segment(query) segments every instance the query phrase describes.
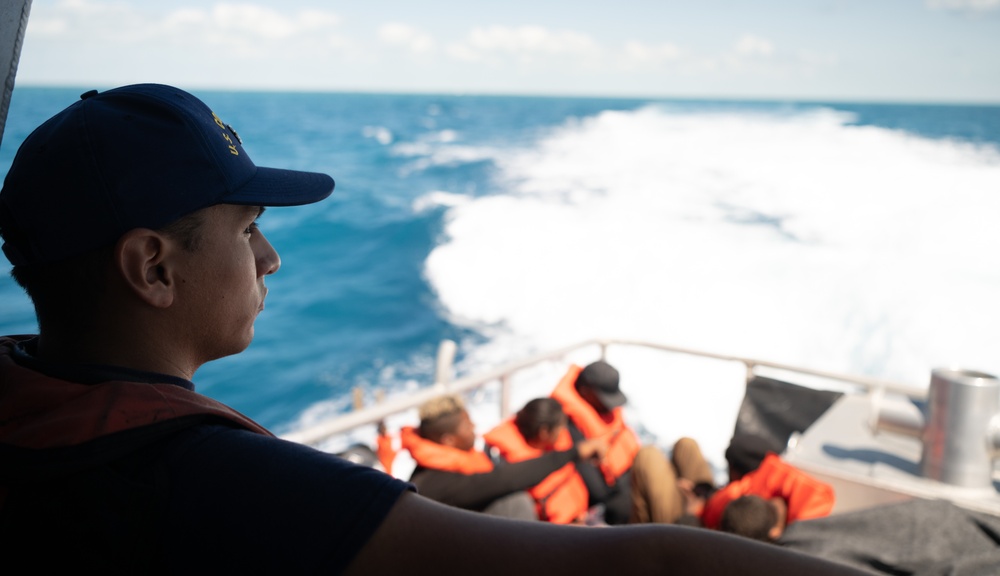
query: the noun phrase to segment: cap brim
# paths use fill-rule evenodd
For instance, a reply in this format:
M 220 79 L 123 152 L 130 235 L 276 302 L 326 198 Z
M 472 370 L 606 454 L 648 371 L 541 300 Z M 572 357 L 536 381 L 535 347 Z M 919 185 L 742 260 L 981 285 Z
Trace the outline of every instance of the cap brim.
M 328 175 L 320 173 L 261 167 L 257 167 L 254 177 L 234 192 L 220 198 L 220 203 L 247 205 L 272 206 L 293 206 L 309 204 L 320 201 L 331 195 L 335 185 L 334 180 Z
M 613 393 L 610 393 L 594 389 L 594 391 L 603 405 L 609 410 L 622 406 L 627 402 L 626 396 L 619 390 Z

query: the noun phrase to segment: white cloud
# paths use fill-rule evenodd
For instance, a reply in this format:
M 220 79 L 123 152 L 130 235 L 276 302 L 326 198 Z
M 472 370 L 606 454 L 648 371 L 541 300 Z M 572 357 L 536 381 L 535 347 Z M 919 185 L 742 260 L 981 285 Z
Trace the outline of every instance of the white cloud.
M 166 12 L 158 11 L 148 4 L 139 5 L 97 0 L 63 0 L 51 8 L 33 13 L 29 25 L 32 34 L 69 40 L 81 36 L 93 41 L 96 37 L 106 41 L 147 42 L 152 38 L 191 44 L 216 45 L 230 43 L 242 45 L 252 45 L 259 42 L 270 43 L 299 39 L 310 33 L 328 34 L 329 30 L 339 24 L 340 18 L 334 13 L 317 10 L 303 10 L 291 13 L 284 13 L 254 4 L 232 3 L 218 3 L 205 8 L 181 8 Z
M 317 10 L 305 10 L 287 14 L 252 4 L 242 4 L 220 3 L 205 10 L 199 9 L 182 9 L 169 13 L 160 26 L 171 33 L 189 30 L 193 26 L 199 26 L 201 35 L 219 37 L 224 35 L 229 40 L 236 39 L 249 42 L 261 41 L 266 42 L 281 41 L 300 37 L 305 34 L 327 30 L 340 24 L 340 18 L 334 13 Z
M 562 56 L 581 57 L 598 55 L 601 51 L 599 46 L 589 35 L 569 30 L 552 30 L 539 26 L 526 26 L 516 27 L 494 26 L 474 28 L 463 42 L 451 46 L 448 51 L 453 57 L 463 60 L 474 61 L 497 56 L 513 56 L 523 60 L 531 60 L 541 57 Z
M 275 11 L 258 6 L 241 4 L 220 4 L 213 7 L 210 12 L 209 22 L 215 30 L 224 33 L 236 34 L 246 37 L 270 40 L 278 40 L 288 38 L 297 32 L 299 28 L 294 20 L 286 17 Z
M 769 56 L 773 54 L 774 50 L 774 46 L 769 40 L 756 36 L 750 34 L 746 34 L 739 39 L 735 46 L 736 53 L 742 56 Z
M 380 27 L 378 31 L 378 36 L 381 41 L 389 45 L 403 47 L 408 50 L 415 53 L 425 53 L 433 50 L 434 44 L 433 38 L 428 34 L 418 29 L 406 24 L 400 23 L 389 23 Z
M 925 6 L 932 9 L 940 9 L 960 11 L 983 12 L 994 10 L 1000 8 L 1000 0 L 925 0 Z
M 66 33 L 69 29 L 69 24 L 65 19 L 53 18 L 45 18 L 38 16 L 29 20 L 30 29 L 32 34 L 42 37 L 49 37 L 58 36 Z
M 22 54 L 21 78 L 33 82 L 90 85 L 110 85 L 152 81 L 185 85 L 215 86 L 237 85 L 246 86 L 291 85 L 306 87 L 322 83 L 329 73 L 360 62 L 368 65 L 372 57 L 339 32 L 340 17 L 333 12 L 313 9 L 290 10 L 273 9 L 262 2 L 250 3 L 222 2 L 187 3 L 182 7 L 156 2 L 127 2 L 120 0 L 63 0 L 37 3 L 33 5 L 25 42 L 27 48 Z
M 189 26 L 201 26 L 206 24 L 208 19 L 208 15 L 204 10 L 196 9 L 180 9 L 171 13 L 165 18 L 163 23 L 166 28 L 183 28 Z
M 331 12 L 319 10 L 304 10 L 298 13 L 297 19 L 299 23 L 304 29 L 313 30 L 324 30 L 340 25 L 342 21 L 340 16 Z
M 28 26 L 29 33 L 47 38 L 82 38 L 91 39 L 96 36 L 102 39 L 142 38 L 149 30 L 149 23 L 144 21 L 140 13 L 128 5 L 120 2 L 106 2 L 87 0 L 62 0 L 52 8 L 34 6 Z
M 671 62 L 679 60 L 683 55 L 683 51 L 675 45 L 670 43 L 663 43 L 655 45 L 651 45 L 636 41 L 628 41 L 624 47 L 625 60 L 631 63 L 642 64 L 657 64 L 665 62 Z
M 836 53 L 821 53 L 812 51 L 802 50 L 796 55 L 799 62 L 810 67 L 816 67 L 814 68 L 835 66 L 839 63 L 839 59 Z

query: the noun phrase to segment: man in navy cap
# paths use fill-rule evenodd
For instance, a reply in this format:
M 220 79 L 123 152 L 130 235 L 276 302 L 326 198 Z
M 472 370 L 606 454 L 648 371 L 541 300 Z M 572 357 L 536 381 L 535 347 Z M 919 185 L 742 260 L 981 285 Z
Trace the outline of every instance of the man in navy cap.
M 0 454 L 0 534 L 6 554 L 33 554 L 31 568 L 43 573 L 63 562 L 130 573 L 344 570 L 408 486 L 373 470 L 359 469 L 305 447 L 281 441 L 245 416 L 194 391 L 193 374 L 206 362 L 243 351 L 253 339 L 255 319 L 265 306 L 267 276 L 278 271 L 281 259 L 257 226 L 264 207 L 308 204 L 329 197 L 335 185 L 329 175 L 254 166 L 235 131 L 192 94 L 164 85 L 135 85 L 99 93 L 94 90 L 35 130 L 21 146 L 0 192 L 0 235 L 15 278 L 34 302 L 40 335 L 0 338 Z M 40 542 L 59 553 L 37 556 Z M 340 494 L 334 509 L 329 494 Z
M 40 126 L 21 146 L 0 192 L 0 237 L 14 277 L 35 303 L 40 335 L 0 337 L 0 535 L 6 564 L 41 573 L 91 568 L 107 573 L 314 573 L 389 574 L 429 567 L 436 573 L 511 574 L 537 570 L 543 558 L 548 573 L 775 573 L 849 574 L 855 572 L 809 557 L 725 536 L 666 527 L 587 530 L 514 522 L 457 510 L 415 495 L 406 483 L 311 448 L 280 440 L 245 416 L 196 392 L 191 378 L 202 364 L 246 349 L 267 295 L 265 280 L 282 262 L 256 224 L 265 206 L 304 205 L 327 197 L 335 186 L 329 175 L 255 167 L 234 130 L 192 94 L 164 85 L 140 85 L 90 93 Z

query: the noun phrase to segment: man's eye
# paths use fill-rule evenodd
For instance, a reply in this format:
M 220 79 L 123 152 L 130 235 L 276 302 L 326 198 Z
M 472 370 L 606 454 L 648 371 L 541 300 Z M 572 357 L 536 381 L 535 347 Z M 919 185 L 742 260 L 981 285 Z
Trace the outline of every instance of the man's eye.
M 255 220 L 252 224 L 245 229 L 244 233 L 249 235 L 250 234 L 259 229 L 258 224 Z

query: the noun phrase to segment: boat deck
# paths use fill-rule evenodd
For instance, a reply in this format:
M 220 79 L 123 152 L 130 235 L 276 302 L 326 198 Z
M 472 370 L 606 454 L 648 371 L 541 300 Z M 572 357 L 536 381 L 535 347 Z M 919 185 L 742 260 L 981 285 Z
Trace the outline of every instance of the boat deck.
M 845 395 L 792 444 L 784 456 L 789 462 L 834 485 L 838 497 L 834 514 L 917 498 L 945 499 L 967 509 L 1000 516 L 1000 482 L 994 473 L 992 488 L 965 488 L 945 484 L 919 476 L 922 445 L 919 439 L 890 433 L 873 434 L 870 424 L 871 404 L 868 395 Z

